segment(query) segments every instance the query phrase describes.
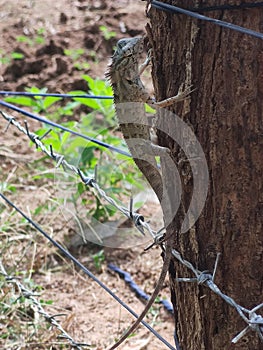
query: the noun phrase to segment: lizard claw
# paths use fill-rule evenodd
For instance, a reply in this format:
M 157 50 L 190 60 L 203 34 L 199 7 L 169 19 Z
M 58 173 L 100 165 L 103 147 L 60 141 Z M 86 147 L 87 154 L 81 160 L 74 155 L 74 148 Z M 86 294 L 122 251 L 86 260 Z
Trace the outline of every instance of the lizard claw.
M 150 48 L 147 53 L 147 59 L 149 62 L 150 64 L 153 57 L 153 50 L 154 49 Z

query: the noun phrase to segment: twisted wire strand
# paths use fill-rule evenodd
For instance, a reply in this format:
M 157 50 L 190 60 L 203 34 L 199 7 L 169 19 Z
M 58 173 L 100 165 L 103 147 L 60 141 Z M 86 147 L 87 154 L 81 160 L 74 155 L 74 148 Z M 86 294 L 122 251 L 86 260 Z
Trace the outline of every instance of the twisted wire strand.
M 263 340 L 263 316 L 255 313 L 259 308 L 263 307 L 263 303 L 257 306 L 251 310 L 247 309 L 236 303 L 234 299 L 230 297 L 223 293 L 220 289 L 214 282 L 217 267 L 220 253 L 217 256 L 214 268 L 213 274 L 211 274 L 207 271 L 201 271 L 197 269 L 188 261 L 182 258 L 181 254 L 177 250 L 173 249 L 172 254 L 178 261 L 189 269 L 195 274 L 195 278 L 177 278 L 177 282 L 194 282 L 199 285 L 201 284 L 207 287 L 235 309 L 241 318 L 246 322 L 248 326 L 232 339 L 232 343 L 236 343 L 238 341 L 250 330 L 255 331 L 258 335 L 262 342 Z M 247 313 L 248 317 L 244 314 Z
M 0 105 L 1 105 L 9 109 L 13 110 L 26 116 L 30 118 L 38 121 L 43 123 L 60 129 L 67 132 L 85 139 L 89 141 L 99 145 L 114 152 L 130 157 L 132 156 L 127 152 L 126 151 L 112 145 L 111 145 L 99 140 L 80 133 L 64 126 L 49 120 L 33 113 L 27 111 L 14 105 L 0 100 Z

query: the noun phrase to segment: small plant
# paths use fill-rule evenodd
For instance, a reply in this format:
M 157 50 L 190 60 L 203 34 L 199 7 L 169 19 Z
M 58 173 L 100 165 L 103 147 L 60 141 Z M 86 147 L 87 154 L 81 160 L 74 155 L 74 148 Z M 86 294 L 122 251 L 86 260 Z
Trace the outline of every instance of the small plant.
M 34 37 L 34 41 L 35 43 L 41 45 L 39 44 L 44 44 L 45 42 L 45 28 L 41 27 L 42 28 L 38 28 L 37 32 L 37 36 Z
M 12 60 L 20 60 L 24 58 L 24 55 L 21 53 L 15 51 L 10 54 L 4 54 L 4 51 L 0 49 L 0 63 L 4 65 L 6 65 L 10 64 Z
M 47 146 L 52 145 L 54 151 L 64 155 L 68 162 L 76 165 L 88 176 L 94 177 L 95 167 L 98 167 L 97 176 L 98 183 L 102 184 L 109 194 L 117 200 L 120 195 L 130 197 L 130 193 L 131 189 L 138 188 L 142 189 L 142 184 L 138 180 L 141 176 L 135 167 L 132 159 L 120 154 L 112 152 L 99 145 L 90 142 L 82 138 L 74 136 L 67 132 L 62 132 L 58 129 L 54 129 L 42 140 Z M 62 125 L 114 146 L 127 150 L 127 146 L 119 135 L 114 133 L 114 128 L 116 125 L 115 116 L 115 112 L 112 99 L 75 98 L 60 105 L 56 105 L 62 98 L 48 96 L 44 97 L 40 96 L 31 97 L 27 96 L 15 96 L 4 98 L 8 102 L 15 103 L 23 106 L 30 107 L 35 113 L 45 113 L 47 119 L 60 120 L 62 116 L 73 116 L 76 108 L 82 104 L 90 108 L 89 114 L 83 114 L 78 117 L 78 121 L 74 120 L 61 123 Z M 116 212 L 115 208 L 102 202 L 99 198 L 93 197 L 90 200 L 89 190 L 82 184 L 76 185 L 76 178 L 70 174 L 56 174 L 49 172 L 43 171 L 42 175 L 38 173 L 31 176 L 36 181 L 41 181 L 41 178 L 52 179 L 60 182 L 59 186 L 64 186 L 71 195 L 67 200 L 73 204 L 77 212 L 79 207 L 86 205 L 88 208 L 87 215 L 101 221 L 105 221 L 112 217 Z M 92 95 L 101 95 L 112 96 L 112 89 L 108 82 L 98 79 L 94 79 L 87 75 L 83 75 L 83 79 L 87 82 L 87 90 Z M 44 124 L 36 133 L 41 137 L 50 129 L 50 126 Z M 35 87 L 31 87 L 26 91 L 36 93 L 47 93 L 47 88 L 39 89 Z M 42 213 L 49 208 L 40 205 L 36 210 Z M 87 91 L 71 91 L 70 94 L 87 94 Z M 80 50 L 77 54 L 81 54 Z
M 31 299 L 20 294 L 18 288 L 16 289 L 6 282 L 4 276 L 0 276 L 0 287 L 3 292 L 1 297 L 0 304 L 1 333 L 0 336 L 0 347 L 5 344 L 3 348 L 15 348 L 17 345 L 12 346 L 12 345 L 21 343 L 21 338 L 26 343 L 37 341 L 39 337 L 44 335 L 46 331 L 46 327 L 41 325 L 41 318 L 39 321 L 39 316 L 34 303 Z M 31 279 L 29 285 L 26 281 L 26 287 L 37 293 L 43 289 L 40 286 L 35 284 Z M 46 300 L 40 299 L 39 304 L 44 307 L 47 305 L 53 305 L 53 300 Z
M 81 48 L 82 49 L 65 49 L 64 52 L 65 55 L 70 57 L 74 63 L 73 64 L 74 67 L 78 70 L 87 70 L 90 68 L 90 64 L 83 59 L 82 56 L 84 55 L 85 51 L 85 50 Z
M 6 56 L 4 52 L 1 48 L 0 51 L 0 63 L 4 65 L 11 63 L 9 62 L 11 61 L 9 56 L 7 54 Z
M 15 60 L 19 60 L 24 58 L 24 55 L 22 53 L 16 52 L 12 52 L 11 54 L 11 58 Z
M 74 98 L 74 100 L 79 102 L 89 107 L 94 111 L 93 115 L 88 117 L 93 117 L 94 113 L 98 114 L 102 114 L 104 118 L 103 121 L 103 127 L 111 127 L 116 125 L 114 119 L 115 113 L 113 104 L 111 99 L 103 99 L 89 98 L 85 99 L 81 98 Z M 83 75 L 82 78 L 87 82 L 90 95 L 99 95 L 112 96 L 112 91 L 111 87 L 109 83 L 99 79 L 94 79 L 87 75 Z M 85 123 L 85 127 L 89 127 L 97 130 L 97 125 L 95 118 L 89 118 L 91 125 L 88 121 L 88 126 L 87 121 L 81 120 Z M 73 91 L 72 94 L 85 94 L 88 92 L 82 91 Z M 102 125 L 100 121 L 100 130 Z
M 16 37 L 16 41 L 20 43 L 24 43 L 31 47 L 31 46 L 44 44 L 45 42 L 45 36 L 44 38 L 45 32 L 45 28 L 41 28 L 43 27 L 37 29 L 37 35 L 32 38 L 29 37 L 24 35 L 20 35 Z
M 85 52 L 85 50 L 81 48 L 79 49 L 64 49 L 64 53 L 67 57 L 68 56 L 74 61 L 78 60 Z
M 106 41 L 107 39 L 107 41 L 110 40 L 112 38 L 116 37 L 116 32 L 112 31 L 110 31 L 107 27 L 102 25 L 102 26 L 99 27 L 99 28 L 103 35 Z
M 82 70 L 88 70 L 90 68 L 90 64 L 87 62 L 76 62 L 75 61 L 74 66 L 76 69 L 81 71 Z
M 158 322 L 156 320 L 160 313 L 160 305 L 157 304 L 160 303 L 160 299 L 158 296 L 155 300 L 155 301 L 151 307 L 149 311 L 149 315 L 150 313 L 152 317 L 152 322 L 151 320 L 152 325 L 156 325 Z
M 90 59 L 97 64 L 99 63 L 98 55 L 97 55 L 96 51 L 92 50 L 90 50 L 88 54 L 89 54 Z
M 92 256 L 93 260 L 96 270 L 101 271 L 102 267 L 102 263 L 105 261 L 105 257 L 104 250 L 100 250 L 100 251 Z
M 3 181 L 2 183 L 0 180 L 0 192 L 4 193 L 5 192 L 10 192 L 15 193 L 17 190 L 16 186 L 13 184 L 8 184 L 10 183 Z
M 54 104 L 63 98 L 50 96 L 45 97 L 37 96 L 33 97 L 23 96 L 9 96 L 4 100 L 11 103 L 15 103 L 21 106 L 31 107 L 34 113 L 46 113 L 50 115 L 53 120 L 58 120 L 62 115 L 66 115 L 71 116 L 74 110 L 79 104 L 78 102 L 70 101 L 65 106 L 56 108 L 55 106 L 53 114 L 50 109 Z M 36 93 L 47 93 L 47 88 L 40 89 L 36 87 L 29 88 L 25 88 L 27 92 Z
M 20 43 L 25 43 L 29 46 L 33 46 L 33 40 L 29 38 L 30 37 L 23 35 L 18 36 L 16 37 L 16 41 Z

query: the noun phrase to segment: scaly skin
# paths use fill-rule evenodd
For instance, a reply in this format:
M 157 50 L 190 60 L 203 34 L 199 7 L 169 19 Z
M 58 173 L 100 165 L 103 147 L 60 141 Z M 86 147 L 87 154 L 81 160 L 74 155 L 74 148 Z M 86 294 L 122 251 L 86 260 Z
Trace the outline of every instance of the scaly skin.
M 165 153 L 170 153 L 168 149 L 151 143 L 150 132 L 150 128 L 145 112 L 144 103 L 148 103 L 152 106 L 165 107 L 170 105 L 176 102 L 184 100 L 189 95 L 190 91 L 183 93 L 160 102 L 154 102 L 146 90 L 140 78 L 141 74 L 150 61 L 150 57 L 148 57 L 143 65 L 139 68 L 139 60 L 143 51 L 143 37 L 120 39 L 117 44 L 117 48 L 112 58 L 112 62 L 106 75 L 110 79 L 113 90 L 115 107 L 117 116 L 122 133 L 134 160 L 138 167 L 146 178 L 155 192 L 160 202 L 162 201 L 163 187 L 161 175 L 156 164 L 155 156 Z M 107 350 L 112 350 L 118 347 L 139 325 L 157 297 L 164 282 L 171 261 L 174 236 L 173 234 L 166 239 L 166 247 L 164 261 L 161 273 L 156 286 L 152 294 L 143 311 L 136 321 L 120 339 L 112 346 Z
M 125 140 L 136 164 L 150 184 L 160 201 L 162 197 L 162 179 L 156 163 L 155 156 L 158 152 L 159 148 L 167 151 L 167 149 L 151 144 L 150 135 L 150 127 L 145 112 L 144 103 L 154 103 L 146 90 L 140 78 L 140 74 L 148 64 L 149 58 L 140 70 L 139 63 L 139 59 L 143 52 L 143 37 L 134 37 L 136 38 L 124 39 L 119 40 L 117 44 L 117 49 L 112 58 L 112 62 L 109 68 L 107 75 L 110 79 L 114 94 L 114 100 L 118 121 Z

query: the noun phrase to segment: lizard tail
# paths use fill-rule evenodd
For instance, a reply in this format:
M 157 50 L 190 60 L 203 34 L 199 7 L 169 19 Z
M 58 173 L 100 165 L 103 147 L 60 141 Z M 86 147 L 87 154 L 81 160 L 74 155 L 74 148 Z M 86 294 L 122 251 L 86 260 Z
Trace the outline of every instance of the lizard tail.
M 170 263 L 172 256 L 172 247 L 170 246 L 171 247 L 167 247 L 166 254 L 165 256 L 162 270 L 156 286 L 153 292 L 151 297 L 147 303 L 144 310 L 142 312 L 134 323 L 117 342 L 109 348 L 106 350 L 113 350 L 117 348 L 120 345 L 134 332 L 141 322 L 149 310 L 153 303 L 157 297 L 163 284 L 170 265 Z
M 134 158 L 134 161 L 143 174 L 146 179 L 156 194 L 160 203 L 161 203 L 163 195 L 163 184 L 162 177 L 160 173 L 156 167 L 150 163 L 147 162 L 140 159 Z

